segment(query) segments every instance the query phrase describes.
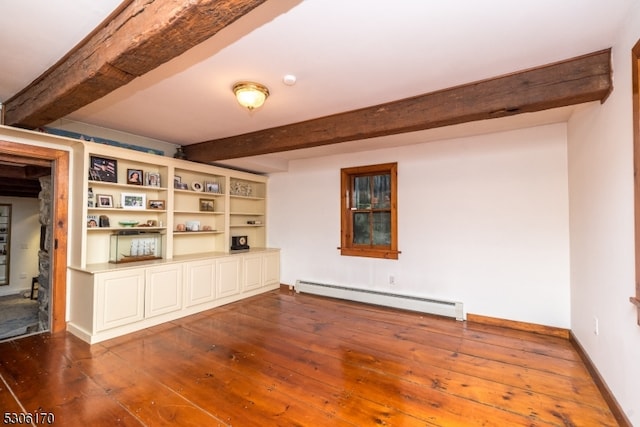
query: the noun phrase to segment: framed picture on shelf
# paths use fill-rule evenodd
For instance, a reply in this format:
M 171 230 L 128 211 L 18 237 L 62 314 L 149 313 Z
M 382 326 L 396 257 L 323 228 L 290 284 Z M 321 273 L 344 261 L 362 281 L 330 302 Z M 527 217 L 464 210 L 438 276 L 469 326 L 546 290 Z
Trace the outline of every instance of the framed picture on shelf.
M 138 185 L 142 185 L 143 183 L 143 171 L 138 169 L 127 169 L 127 184 Z
M 117 181 L 117 160 L 94 156 L 90 156 L 89 179 L 95 181 L 111 182 L 116 183 Z
M 205 182 L 205 192 L 214 193 L 220 193 L 220 188 L 218 183 L 216 182 Z
M 180 187 L 181 181 L 181 177 L 176 175 L 174 177 L 174 188 L 178 189 L 182 187 Z
M 110 221 L 108 216 L 106 215 L 100 215 L 99 218 L 99 227 L 110 227 Z
M 99 220 L 97 215 L 88 215 L 87 218 L 87 227 L 90 228 L 98 227 L 99 225 Z
M 145 175 L 145 185 L 153 187 L 160 187 L 161 185 L 160 175 L 159 173 L 151 172 L 147 172 Z
M 195 181 L 191 183 L 191 189 L 194 191 L 198 192 L 202 192 L 204 188 L 202 183 L 198 181 Z
M 151 209 L 165 210 L 165 200 L 149 200 L 148 204 L 148 208 Z
M 121 193 L 121 204 L 124 209 L 146 209 L 146 195 L 141 193 Z
M 211 212 L 215 210 L 214 207 L 214 202 L 216 202 L 212 199 L 199 199 L 199 210 L 202 211 Z
M 98 194 L 96 197 L 96 207 L 103 208 L 112 208 L 114 207 L 113 202 L 113 197 L 110 195 L 104 195 Z

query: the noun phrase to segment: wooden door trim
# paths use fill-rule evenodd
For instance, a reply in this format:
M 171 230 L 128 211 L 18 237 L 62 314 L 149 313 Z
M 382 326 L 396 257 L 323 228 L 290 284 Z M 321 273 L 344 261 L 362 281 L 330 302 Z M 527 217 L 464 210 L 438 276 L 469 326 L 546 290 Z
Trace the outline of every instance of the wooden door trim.
M 50 328 L 51 334 L 66 330 L 67 257 L 69 197 L 69 176 L 70 152 L 68 151 L 0 140 L 0 153 L 32 158 L 36 160 L 48 160 L 52 162 L 52 197 L 53 201 L 52 224 L 53 234 L 52 238 L 51 259 L 50 318 L 51 316 Z

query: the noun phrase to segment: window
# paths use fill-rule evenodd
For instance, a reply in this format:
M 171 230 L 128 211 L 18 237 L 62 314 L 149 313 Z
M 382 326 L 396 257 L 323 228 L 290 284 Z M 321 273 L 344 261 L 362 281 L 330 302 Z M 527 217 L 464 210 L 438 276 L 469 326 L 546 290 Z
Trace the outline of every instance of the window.
M 399 254 L 397 242 L 397 162 L 377 165 L 341 169 L 341 255 L 397 259 Z

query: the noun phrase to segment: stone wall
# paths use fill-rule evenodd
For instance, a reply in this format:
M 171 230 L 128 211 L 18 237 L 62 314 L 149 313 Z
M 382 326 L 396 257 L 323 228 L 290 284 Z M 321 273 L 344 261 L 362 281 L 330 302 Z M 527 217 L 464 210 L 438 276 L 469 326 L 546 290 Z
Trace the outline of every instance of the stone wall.
M 50 250 L 52 246 L 52 180 L 50 176 L 40 178 L 41 190 L 39 194 L 40 208 L 39 219 L 41 226 L 41 241 L 39 255 L 38 298 L 39 311 L 38 315 L 39 321 L 39 330 L 44 331 L 49 330 L 50 324 L 50 297 L 51 289 L 50 266 Z

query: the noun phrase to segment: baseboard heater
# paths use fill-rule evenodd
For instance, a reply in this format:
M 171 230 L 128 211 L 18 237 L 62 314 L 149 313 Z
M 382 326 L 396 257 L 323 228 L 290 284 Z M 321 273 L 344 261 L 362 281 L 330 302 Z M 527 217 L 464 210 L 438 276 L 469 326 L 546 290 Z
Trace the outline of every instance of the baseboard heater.
M 403 309 L 455 318 L 460 321 L 464 320 L 463 303 L 459 302 L 447 301 L 378 291 L 346 287 L 328 284 L 297 280 L 295 286 L 295 291 L 300 292 L 348 300 Z

